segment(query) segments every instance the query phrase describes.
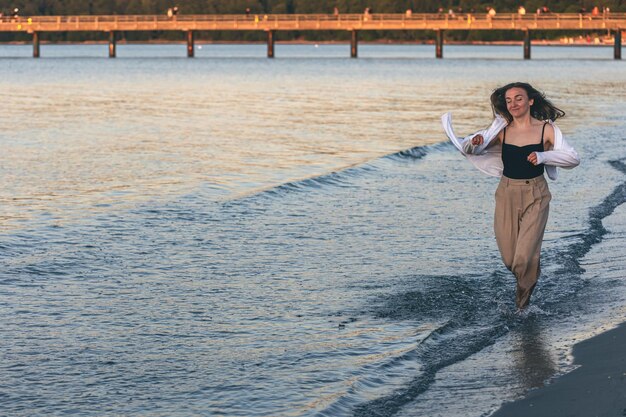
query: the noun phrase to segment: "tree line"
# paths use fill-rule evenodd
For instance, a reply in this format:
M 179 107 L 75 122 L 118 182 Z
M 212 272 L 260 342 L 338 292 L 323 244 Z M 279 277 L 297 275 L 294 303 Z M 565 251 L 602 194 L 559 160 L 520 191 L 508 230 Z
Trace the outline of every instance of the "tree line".
M 285 14 L 334 13 L 336 9 L 340 13 L 363 13 L 367 7 L 373 13 L 403 13 L 410 9 L 413 13 L 432 13 L 452 11 L 456 13 L 483 13 L 489 8 L 494 8 L 497 13 L 515 13 L 521 5 L 530 13 L 545 7 L 556 13 L 577 13 L 583 10 L 591 11 L 595 7 L 608 8 L 613 12 L 626 12 L 626 0 L 551 0 L 382 0 L 105 0 L 0 0 L 0 11 L 6 16 L 11 15 L 16 7 L 20 16 L 47 15 L 112 15 L 135 14 L 166 14 L 168 9 L 177 6 L 179 14 L 242 14 L 248 11 L 252 14 Z M 501 31 L 457 31 L 445 34 L 448 39 L 463 41 L 480 40 L 484 41 L 513 40 L 521 39 L 521 33 Z M 422 31 L 364 31 L 360 38 L 364 40 L 388 39 L 398 41 L 417 41 L 431 39 L 433 34 Z M 207 32 L 198 34 L 196 38 L 217 41 L 262 41 L 265 34 L 256 32 Z M 279 33 L 278 40 L 347 40 L 349 35 L 345 33 L 311 32 L 294 32 Z M 182 34 L 168 32 L 130 33 L 121 35 L 128 40 L 183 40 Z M 62 41 L 101 40 L 103 34 L 85 33 L 45 34 L 49 40 Z M 29 39 L 26 35 L 2 33 L 0 41 Z M 545 38 L 565 36 L 557 32 L 536 33 L 536 36 Z
M 340 13 L 361 13 L 367 8 L 376 13 L 402 13 L 409 9 L 416 13 L 434 13 L 441 9 L 481 12 L 492 6 L 498 12 L 516 12 L 520 5 L 530 12 L 546 6 L 553 12 L 579 12 L 582 7 L 590 11 L 593 7 L 607 7 L 616 12 L 626 12 L 626 0 L 513 0 L 496 0 L 492 1 L 476 0 L 324 0 L 144 0 L 0 0 L 0 11 L 7 15 L 15 8 L 19 8 L 22 15 L 69 15 L 108 14 L 165 14 L 170 7 L 178 6 L 180 13 L 189 14 L 240 14 L 249 9 L 251 13 L 334 13 L 335 6 Z

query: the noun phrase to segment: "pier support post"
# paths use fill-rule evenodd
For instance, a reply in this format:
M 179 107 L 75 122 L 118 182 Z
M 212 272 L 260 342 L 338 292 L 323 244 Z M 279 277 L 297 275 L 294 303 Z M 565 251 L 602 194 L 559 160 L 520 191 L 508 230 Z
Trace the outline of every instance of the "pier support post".
M 440 59 L 443 58 L 443 48 L 444 36 L 443 38 L 444 31 L 439 29 L 435 31 L 436 33 L 436 58 Z
M 116 33 L 115 31 L 111 31 L 110 33 L 109 31 L 109 58 L 115 58 L 116 56 Z
M 621 29 L 617 29 L 615 32 L 614 37 L 614 59 L 618 60 L 622 60 L 621 51 Z
M 194 56 L 194 33 L 191 29 L 186 32 L 187 44 L 187 57 L 189 58 L 193 58 Z
M 524 57 L 524 59 L 527 60 L 531 59 L 531 41 L 530 30 L 526 29 L 524 31 L 524 41 L 523 45 L 524 53 L 523 51 Z
M 267 33 L 268 37 L 267 38 L 267 57 L 270 58 L 274 58 L 274 54 L 275 38 L 275 31 L 273 30 L 268 30 Z
M 35 58 L 39 58 L 40 56 L 40 44 L 39 33 L 37 32 L 33 32 L 33 57 Z
M 350 54 L 351 58 L 357 58 L 358 54 L 358 31 L 356 30 L 351 30 L 351 45 Z

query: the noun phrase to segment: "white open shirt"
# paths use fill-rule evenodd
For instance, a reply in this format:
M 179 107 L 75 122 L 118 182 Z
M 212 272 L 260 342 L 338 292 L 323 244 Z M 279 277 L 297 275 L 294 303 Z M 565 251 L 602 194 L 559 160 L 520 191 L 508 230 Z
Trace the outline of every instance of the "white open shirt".
M 489 176 L 502 177 L 503 167 L 501 156 L 502 148 L 499 144 L 486 149 L 489 144 L 507 124 L 505 119 L 497 115 L 489 127 L 465 137 L 457 137 L 452 127 L 451 113 L 446 113 L 441 118 L 442 123 L 445 133 L 457 149 L 478 169 Z M 573 147 L 568 144 L 560 130 L 554 122 L 549 121 L 554 130 L 554 146 L 552 151 L 537 152 L 538 164 L 544 164 L 547 175 L 551 180 L 556 180 L 558 175 L 556 167 L 570 169 L 579 165 L 580 159 Z M 479 134 L 483 136 L 484 140 L 483 144 L 479 146 L 471 145 L 471 139 Z

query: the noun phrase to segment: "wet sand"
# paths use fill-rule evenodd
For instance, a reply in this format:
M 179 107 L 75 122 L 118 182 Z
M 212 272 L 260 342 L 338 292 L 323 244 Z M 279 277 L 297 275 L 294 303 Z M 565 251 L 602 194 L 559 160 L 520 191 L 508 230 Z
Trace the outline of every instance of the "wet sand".
M 626 322 L 616 328 L 575 345 L 573 351 L 575 364 L 581 366 L 544 387 L 529 392 L 524 399 L 506 404 L 490 417 L 511 417 L 522 416 L 545 417 L 611 417 L 626 416 Z

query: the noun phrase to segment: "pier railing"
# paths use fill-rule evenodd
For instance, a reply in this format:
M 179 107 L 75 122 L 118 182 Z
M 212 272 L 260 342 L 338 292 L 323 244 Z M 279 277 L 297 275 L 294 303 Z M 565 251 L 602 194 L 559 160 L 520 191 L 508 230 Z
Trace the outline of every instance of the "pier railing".
M 613 13 L 596 15 L 588 14 L 562 14 L 556 13 L 519 15 L 501 13 L 492 17 L 485 14 L 465 14 L 343 14 L 335 15 L 331 14 L 209 15 L 178 15 L 171 18 L 165 15 L 43 16 L 22 16 L 15 18 L 5 15 L 0 21 L 0 32 L 93 31 L 195 30 L 209 31 L 218 30 L 408 30 L 575 30 L 622 29 L 626 28 L 626 13 Z

